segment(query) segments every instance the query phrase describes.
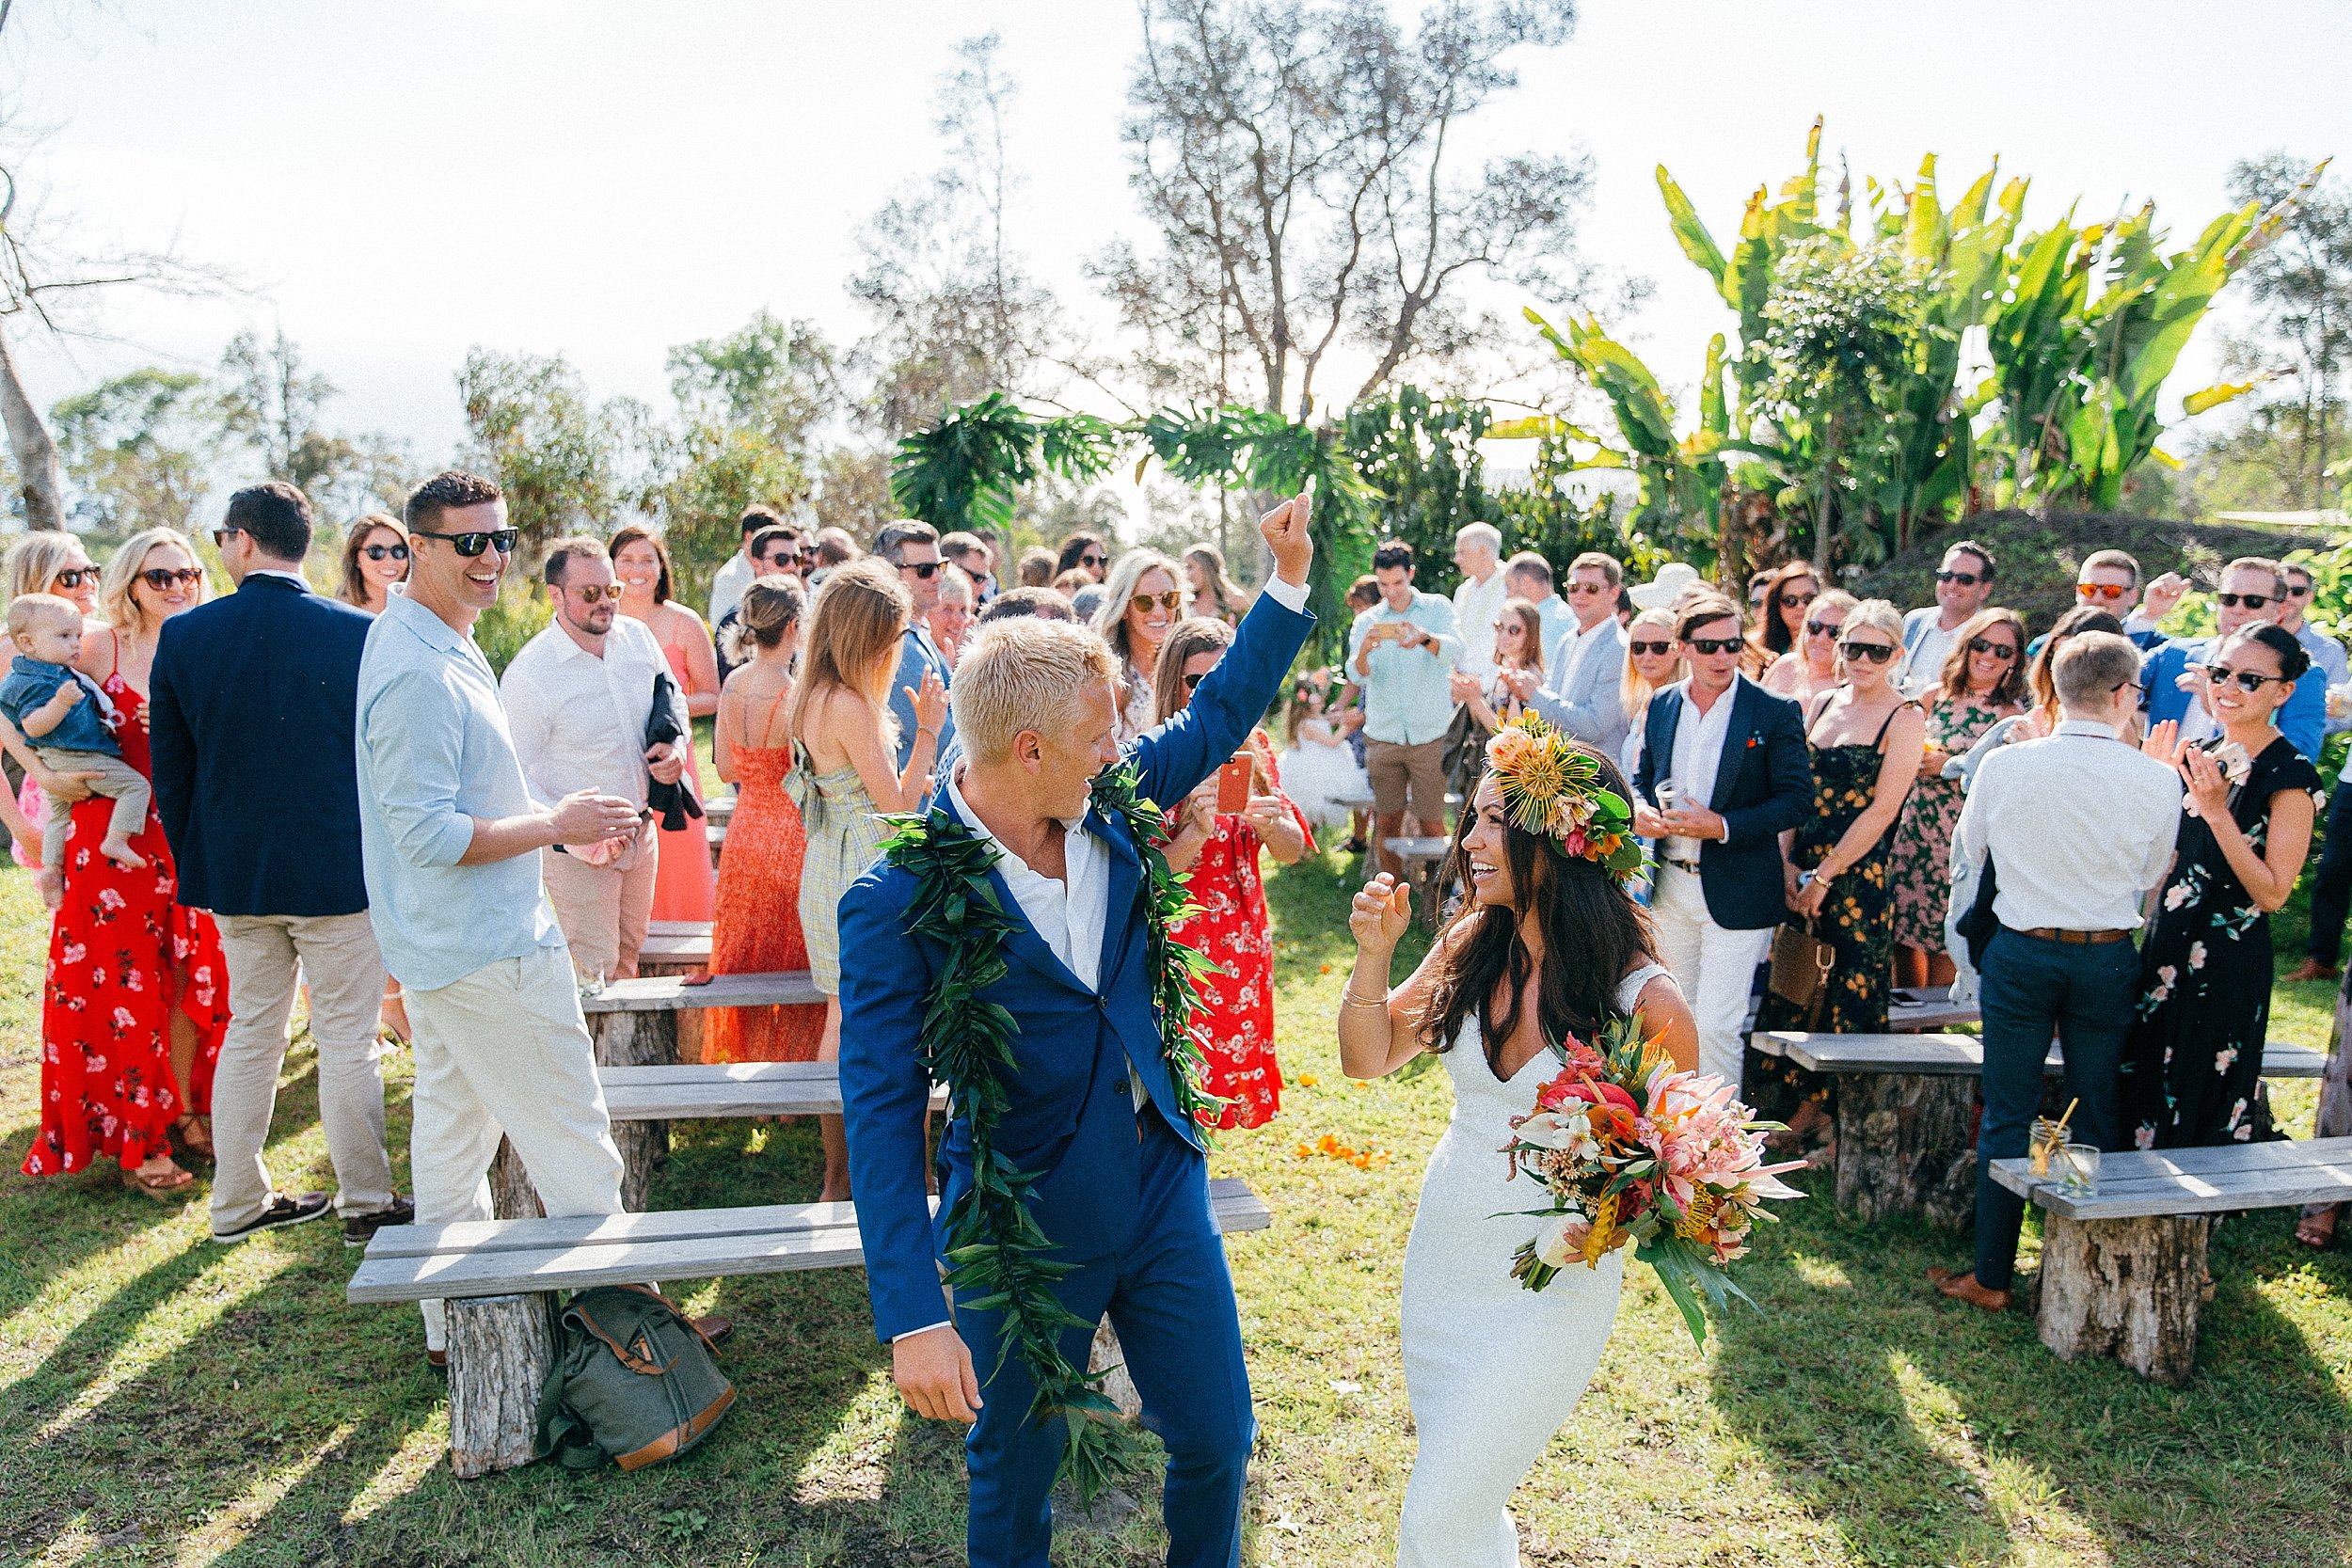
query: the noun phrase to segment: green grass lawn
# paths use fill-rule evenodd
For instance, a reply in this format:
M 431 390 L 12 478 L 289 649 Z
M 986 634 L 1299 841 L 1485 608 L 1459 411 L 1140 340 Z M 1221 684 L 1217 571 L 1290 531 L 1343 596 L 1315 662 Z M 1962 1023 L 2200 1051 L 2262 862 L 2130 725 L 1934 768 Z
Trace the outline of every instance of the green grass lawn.
M 954 1435 L 900 1411 L 853 1271 L 673 1285 L 698 1309 L 724 1308 L 742 1324 L 725 1360 L 743 1396 L 725 1426 L 688 1460 L 634 1476 L 532 1469 L 460 1484 L 442 1463 L 447 1419 L 412 1309 L 346 1306 L 341 1291 L 356 1259 L 326 1223 L 215 1249 L 199 1202 L 161 1207 L 100 1176 L 35 1182 L 14 1174 L 37 1120 L 36 995 L 44 926 L 22 873 L 0 875 L 0 1563 L 898 1564 L 961 1561 L 961 1469 Z M 2151 1387 L 2111 1362 L 2057 1363 L 2023 1314 L 1994 1319 L 1930 1297 L 1920 1270 L 1966 1256 L 1963 1239 L 1913 1224 L 1851 1225 L 1819 1198 L 1792 1205 L 1740 1276 L 1763 1310 L 1734 1315 L 1697 1354 L 1648 1270 L 1632 1267 L 1615 1337 L 1587 1399 L 1518 1497 L 1529 1561 L 1549 1564 L 2316 1564 L 2346 1561 L 2352 1459 L 2352 1262 L 2294 1249 L 2283 1212 L 2230 1221 L 2217 1236 L 2196 1381 L 2180 1390 Z M 1399 1272 L 1421 1168 L 1451 1105 L 1441 1069 L 1356 1087 L 1337 1073 L 1330 1026 L 1347 960 L 1345 866 L 1331 858 L 1276 875 L 1282 1058 L 1295 1083 L 1271 1127 L 1225 1138 L 1215 1162 L 1268 1197 L 1275 1227 L 1231 1243 L 1263 1431 L 1251 1481 L 1248 1561 L 1269 1564 L 1387 1564 L 1412 1443 L 1394 1329 Z M 721 1123 L 683 1126 L 654 1196 L 662 1207 L 807 1199 L 818 1185 L 814 1128 Z M 282 1183 L 329 1185 L 309 1051 L 290 1053 L 272 1158 Z M 1064 1531 L 1059 1561 L 1143 1565 L 1165 1549 L 1149 1496 L 1137 1513 L 1092 1532 Z M 2324 1045 L 2328 995 L 2283 987 L 2273 1036 Z M 1372 1171 L 1294 1150 L 1325 1135 L 1394 1159 Z M 394 1056 L 391 1131 L 405 1164 L 407 1064 Z M 2308 1135 L 2314 1095 L 2303 1085 L 2280 1097 L 2286 1127 Z M 1529 1377 L 1545 1375 L 1544 1347 L 1526 1345 Z

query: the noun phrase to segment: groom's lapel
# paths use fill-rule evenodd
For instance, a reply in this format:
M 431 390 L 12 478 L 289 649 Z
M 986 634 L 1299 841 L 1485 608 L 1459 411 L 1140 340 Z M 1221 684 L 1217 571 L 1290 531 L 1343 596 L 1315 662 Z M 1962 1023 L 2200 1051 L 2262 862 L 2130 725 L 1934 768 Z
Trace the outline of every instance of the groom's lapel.
M 1143 873 L 1139 854 L 1122 827 L 1115 827 L 1101 812 L 1089 810 L 1085 828 L 1106 847 L 1108 866 L 1099 974 L 1100 985 L 1106 993 L 1136 923 L 1130 918 Z
M 1028 965 L 1044 978 L 1086 994 L 1086 988 L 1040 936 L 1011 893 L 1000 870 L 992 868 L 988 874 L 991 887 L 1002 910 L 1010 917 L 1011 928 L 1006 946 L 1010 957 Z M 858 956 L 844 955 L 845 960 Z M 875 955 L 878 960 L 885 956 Z

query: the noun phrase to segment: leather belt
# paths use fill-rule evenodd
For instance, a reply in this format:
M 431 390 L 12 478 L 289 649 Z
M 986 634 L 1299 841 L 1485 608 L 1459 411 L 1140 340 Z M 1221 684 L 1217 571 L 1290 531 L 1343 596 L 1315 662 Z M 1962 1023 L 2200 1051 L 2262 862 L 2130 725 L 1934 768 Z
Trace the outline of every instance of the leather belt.
M 1696 862 L 1661 856 L 1660 860 L 1664 864 L 1696 875 L 1700 874 L 1702 866 Z
M 2078 930 L 2045 927 L 2018 929 L 2020 935 L 2067 944 L 2106 944 L 2129 940 L 2133 932 L 2122 929 Z

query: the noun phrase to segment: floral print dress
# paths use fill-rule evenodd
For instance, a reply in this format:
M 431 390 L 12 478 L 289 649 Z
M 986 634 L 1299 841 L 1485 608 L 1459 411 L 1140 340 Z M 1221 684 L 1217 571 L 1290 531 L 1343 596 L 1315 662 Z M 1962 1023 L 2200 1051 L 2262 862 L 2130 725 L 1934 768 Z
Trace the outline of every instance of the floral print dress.
M 1922 772 L 1899 816 L 1888 860 L 1894 893 L 1893 941 L 1930 954 L 1944 952 L 1946 921 L 1950 887 L 1950 844 L 1964 800 L 1963 783 Z M 1926 711 L 1926 744 L 1955 754 L 1968 751 L 2006 712 L 1965 694 L 1937 702 Z
M 2136 1148 L 2190 1148 L 2249 1139 L 2252 1135 L 2273 978 L 2273 950 L 2268 917 L 2246 892 L 2203 820 L 2187 815 L 2182 822 L 2175 862 L 2141 954 L 2141 993 L 2126 1045 L 2122 1087 Z M 2218 738 L 2199 743 L 2220 757 L 2233 781 L 2228 799 L 2232 816 L 2258 854 L 2265 851 L 2272 800 L 2282 792 L 2322 790 L 2320 773 L 2282 735 L 2249 761 Z

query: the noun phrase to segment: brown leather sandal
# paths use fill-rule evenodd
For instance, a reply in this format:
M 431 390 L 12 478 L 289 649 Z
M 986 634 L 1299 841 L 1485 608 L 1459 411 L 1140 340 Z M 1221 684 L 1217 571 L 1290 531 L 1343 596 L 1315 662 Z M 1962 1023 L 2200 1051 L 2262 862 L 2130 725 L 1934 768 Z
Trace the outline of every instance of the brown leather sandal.
M 206 1117 L 192 1112 L 180 1117 L 173 1123 L 171 1132 L 185 1152 L 193 1158 L 209 1162 L 215 1160 L 215 1152 Z

